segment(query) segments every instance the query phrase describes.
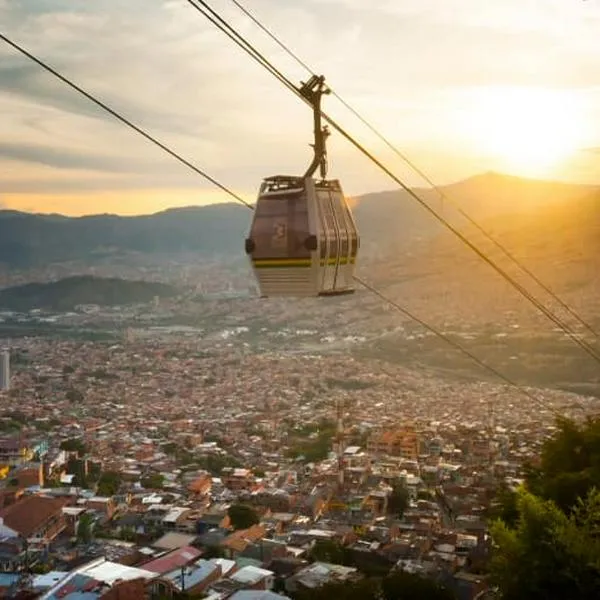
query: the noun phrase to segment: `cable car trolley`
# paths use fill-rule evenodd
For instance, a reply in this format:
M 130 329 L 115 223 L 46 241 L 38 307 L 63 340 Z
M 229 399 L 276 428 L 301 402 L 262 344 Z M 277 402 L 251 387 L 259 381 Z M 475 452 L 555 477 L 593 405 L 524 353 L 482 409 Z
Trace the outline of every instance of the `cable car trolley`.
M 314 118 L 314 157 L 304 176 L 273 176 L 264 179 L 260 188 L 249 235 L 245 243 L 245 249 L 250 258 L 262 297 L 309 296 L 336 295 L 354 292 L 354 274 L 359 242 L 357 227 L 338 180 L 326 180 L 327 168 L 326 139 L 329 130 L 321 125 L 320 97 L 330 91 L 324 87 L 324 77 L 313 76 L 300 90 L 313 106 Z M 321 175 L 319 180 L 312 178 L 318 167 Z

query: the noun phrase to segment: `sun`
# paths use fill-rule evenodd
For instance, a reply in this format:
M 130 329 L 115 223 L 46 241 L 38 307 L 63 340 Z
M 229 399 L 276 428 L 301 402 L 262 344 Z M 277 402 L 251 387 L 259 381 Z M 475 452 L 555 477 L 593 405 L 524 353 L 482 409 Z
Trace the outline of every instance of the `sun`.
M 477 151 L 494 159 L 500 168 L 526 175 L 549 175 L 575 153 L 581 147 L 585 133 L 583 111 L 576 96 L 572 93 L 538 88 L 515 88 L 497 87 L 477 90 L 463 108 L 463 124 L 467 135 Z

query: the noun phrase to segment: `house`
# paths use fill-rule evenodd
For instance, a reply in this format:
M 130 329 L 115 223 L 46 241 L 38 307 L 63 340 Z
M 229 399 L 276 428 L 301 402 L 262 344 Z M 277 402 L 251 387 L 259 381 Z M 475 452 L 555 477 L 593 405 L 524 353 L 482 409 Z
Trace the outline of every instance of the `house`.
M 336 582 L 350 581 L 359 577 L 358 570 L 354 568 L 322 562 L 316 562 L 299 571 L 285 582 L 285 587 L 288 592 L 295 592 L 302 589 L 314 589 L 322 586 L 327 583 Z
M 83 565 L 72 571 L 49 589 L 41 598 L 48 600 L 67 600 L 84 598 L 91 600 L 98 598 L 106 600 L 134 600 L 151 596 L 156 586 L 157 574 L 142 569 L 126 566 L 99 558 Z
M 17 437 L 9 437 L 0 439 L 0 464 L 3 464 L 13 466 L 19 465 L 32 459 L 34 455 L 34 453 L 27 442 L 19 436 Z
M 188 594 L 196 595 L 204 592 L 209 586 L 217 581 L 221 578 L 222 574 L 221 566 L 215 561 L 201 559 L 185 567 L 176 569 L 163 575 L 162 579 L 168 581 L 177 593 L 185 592 Z
M 22 574 L 18 573 L 0 573 L 0 598 L 13 597 L 15 590 L 22 578 Z
M 204 514 L 196 521 L 196 530 L 199 534 L 203 534 L 215 528 L 222 528 L 227 529 L 230 525 L 230 519 L 225 509 L 220 511 L 212 511 Z
M 203 473 L 190 482 L 188 484 L 187 488 L 190 492 L 199 496 L 203 496 L 209 494 L 211 490 L 212 484 L 212 478 L 209 473 Z
M 236 492 L 251 489 L 254 483 L 254 477 L 252 473 L 249 469 L 239 468 L 233 468 L 227 467 L 223 469 L 221 476 L 224 486 L 229 489 Z
M 235 531 L 224 539 L 220 544 L 221 548 L 224 550 L 227 557 L 232 558 L 241 553 L 249 546 L 255 542 L 263 538 L 266 532 L 266 528 L 262 525 L 254 525 L 247 529 Z
M 16 503 L 0 510 L 0 516 L 3 520 L 2 523 L 30 541 L 40 545 L 47 545 L 60 533 L 66 528 L 66 521 L 62 509 L 69 500 L 65 498 L 55 498 L 33 495 L 24 497 Z
M 115 505 L 111 497 L 103 497 L 95 496 L 88 499 L 87 502 L 87 508 L 95 511 L 99 512 L 108 519 L 112 517 L 116 509 Z
M 152 543 L 152 547 L 164 550 L 172 550 L 191 545 L 196 539 L 196 535 L 188 535 L 176 532 L 167 533 L 156 541 Z
M 41 463 L 36 464 L 38 465 L 28 465 L 18 469 L 18 470 L 11 474 L 11 478 L 17 480 L 18 487 L 23 488 L 27 488 L 35 486 L 39 486 L 43 487 L 44 483 L 44 478 L 43 467 Z
M 27 549 L 26 542 L 22 537 L 14 536 L 0 538 L 0 571 L 5 572 L 11 572 L 18 571 L 26 567 L 28 563 L 30 567 L 34 561 L 34 557 L 27 555 Z
M 78 527 L 81 516 L 88 510 L 84 507 L 79 507 L 65 506 L 61 509 L 65 518 L 66 526 L 66 530 L 69 535 L 74 536 L 77 534 Z
M 185 532 L 189 530 L 188 517 L 192 511 L 188 508 L 184 507 L 172 507 L 162 519 L 162 524 L 165 530 L 173 530 L 181 532 Z
M 183 546 L 185 547 L 179 548 L 141 565 L 144 570 L 151 571 L 161 575 L 186 566 L 190 564 L 197 559 L 201 555 L 201 551 L 191 546 Z
M 236 592 L 231 596 L 230 596 L 229 600 L 292 600 L 287 596 L 283 596 L 270 591 L 254 590 L 241 590 Z
M 209 598 L 211 597 L 210 592 L 217 594 L 217 597 L 228 597 L 234 593 L 243 590 L 256 590 L 267 591 L 272 589 L 274 584 L 274 573 L 270 571 L 253 566 L 245 566 L 240 569 L 228 577 L 219 580 L 210 586 L 209 591 Z
M 419 454 L 419 440 L 414 426 L 405 426 L 405 427 L 379 432 L 375 432 L 369 439 L 367 445 L 368 452 L 372 454 L 384 454 L 390 456 L 398 456 L 415 460 Z

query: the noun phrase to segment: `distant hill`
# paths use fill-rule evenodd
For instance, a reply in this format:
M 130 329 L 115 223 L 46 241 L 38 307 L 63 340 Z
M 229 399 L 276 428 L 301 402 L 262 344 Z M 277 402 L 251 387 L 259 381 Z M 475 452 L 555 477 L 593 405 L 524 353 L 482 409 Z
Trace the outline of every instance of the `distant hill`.
M 231 203 L 175 209 L 151 215 L 124 217 L 113 215 L 98 215 L 73 218 L 57 215 L 46 215 L 25 213 L 14 211 L 0 211 L 0 262 L 11 268 L 24 268 L 76 260 L 89 260 L 131 252 L 150 254 L 189 252 L 201 253 L 207 256 L 224 255 L 242 252 L 245 234 L 250 222 L 250 211 L 241 206 Z
M 251 212 L 239 204 L 228 203 L 199 207 L 191 207 L 168 210 L 157 214 L 131 217 L 100 215 L 72 218 L 56 215 L 43 215 L 0 210 L 0 262 L 11 268 L 26 268 L 70 261 L 93 261 L 137 253 L 149 256 L 163 254 L 193 253 L 208 257 L 243 257 L 243 245 L 251 220 Z M 523 179 L 492 173 L 487 173 L 441 188 L 447 196 L 476 218 L 485 219 L 499 215 L 531 214 L 544 205 L 551 205 L 588 196 L 599 188 Z M 355 199 L 354 211 L 360 230 L 364 255 L 372 256 L 390 252 L 416 240 L 430 237 L 443 231 L 442 227 L 402 190 L 365 195 Z M 455 213 L 450 206 L 441 204 L 438 193 L 429 189 L 418 189 L 418 194 L 450 217 Z
M 7 288 L 0 290 L 0 308 L 17 311 L 24 311 L 35 309 L 69 310 L 78 305 L 95 304 L 104 306 L 125 305 L 152 301 L 157 296 L 161 298 L 175 296 L 179 291 L 171 286 L 159 283 L 127 280 L 114 278 L 101 278 L 90 276 L 75 276 L 48 283 L 33 283 Z
M 481 217 L 478 221 L 483 228 L 529 270 L 580 314 L 600 324 L 600 305 L 597 300 L 600 293 L 600 190 L 565 188 L 559 193 L 529 201 L 529 206 L 518 206 L 516 210 Z M 441 322 L 483 322 L 536 323 L 544 332 L 554 327 L 524 300 L 514 289 L 451 233 L 440 228 L 438 235 L 411 244 L 407 250 L 387 255 L 368 268 L 371 282 L 393 287 L 389 291 L 393 297 L 403 300 L 410 309 Z M 518 269 L 503 252 L 470 224 L 455 220 L 462 232 L 509 274 L 570 323 L 572 319 L 548 294 Z

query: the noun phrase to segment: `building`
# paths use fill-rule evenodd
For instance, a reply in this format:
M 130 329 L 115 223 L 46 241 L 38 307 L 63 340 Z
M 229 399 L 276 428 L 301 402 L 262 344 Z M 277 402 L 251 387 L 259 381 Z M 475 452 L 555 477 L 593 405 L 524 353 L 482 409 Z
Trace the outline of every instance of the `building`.
M 252 473 L 249 469 L 225 467 L 222 471 L 221 477 L 225 487 L 235 492 L 239 492 L 243 490 L 249 490 L 252 486 L 254 482 L 254 478 Z
M 10 388 L 10 354 L 8 350 L 2 350 L 0 353 L 0 391 L 8 391 Z
M 14 437 L 0 438 L 0 464 L 3 465 L 16 466 L 32 461 L 34 454 L 28 442 L 19 435 Z
M 406 427 L 380 432 L 375 432 L 369 439 L 367 445 L 368 452 L 372 454 L 394 456 L 414 460 L 418 459 L 419 451 L 419 440 L 415 428 L 411 426 L 404 426 Z
M 62 510 L 67 500 L 40 496 L 27 496 L 15 503 L 0 510 L 0 518 L 2 518 L 2 525 L 7 527 L 29 541 L 31 547 L 45 547 L 58 536 L 66 527 L 66 520 Z

